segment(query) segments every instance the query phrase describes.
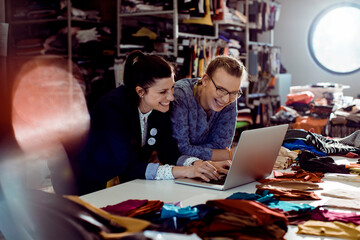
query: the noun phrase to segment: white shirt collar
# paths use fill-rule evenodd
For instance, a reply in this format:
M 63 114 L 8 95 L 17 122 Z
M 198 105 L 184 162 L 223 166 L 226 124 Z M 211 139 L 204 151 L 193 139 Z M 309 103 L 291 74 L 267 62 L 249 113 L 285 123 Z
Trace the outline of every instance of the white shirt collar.
M 142 145 L 140 146 L 144 146 L 146 141 L 146 135 L 148 122 L 148 118 L 152 111 L 152 110 L 144 114 L 141 112 L 139 108 L 138 108 L 140 123 L 141 133 Z

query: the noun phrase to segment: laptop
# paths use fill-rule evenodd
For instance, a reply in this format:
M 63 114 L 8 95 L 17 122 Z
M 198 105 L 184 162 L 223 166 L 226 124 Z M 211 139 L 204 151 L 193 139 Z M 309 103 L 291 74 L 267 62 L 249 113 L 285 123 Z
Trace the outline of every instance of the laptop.
M 288 128 L 288 124 L 273 126 L 243 131 L 237 145 L 236 150 L 233 156 L 232 162 L 225 180 L 224 184 L 220 185 L 215 183 L 210 183 L 206 182 L 201 179 L 197 179 L 183 178 L 175 179 L 175 183 L 207 188 L 218 190 L 225 190 L 249 183 L 261 179 L 265 178 L 271 174 L 281 146 Z

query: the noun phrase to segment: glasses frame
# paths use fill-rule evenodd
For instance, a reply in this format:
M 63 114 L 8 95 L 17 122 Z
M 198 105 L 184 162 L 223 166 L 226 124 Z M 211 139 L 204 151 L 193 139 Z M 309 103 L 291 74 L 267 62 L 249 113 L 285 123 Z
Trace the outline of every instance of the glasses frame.
M 210 79 L 214 85 L 214 86 L 216 89 L 216 93 L 219 97 L 223 97 L 227 95 L 229 95 L 229 99 L 235 100 L 236 99 L 237 99 L 243 95 L 243 93 L 241 89 L 238 91 L 229 92 L 229 91 L 222 87 L 218 87 L 215 83 L 213 79 L 208 75 L 207 75 Z

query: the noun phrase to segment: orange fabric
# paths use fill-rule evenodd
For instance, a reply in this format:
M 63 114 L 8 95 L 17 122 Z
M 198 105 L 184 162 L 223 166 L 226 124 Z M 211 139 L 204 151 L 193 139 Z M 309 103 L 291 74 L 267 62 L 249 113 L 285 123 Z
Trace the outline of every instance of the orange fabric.
M 263 184 L 261 185 L 256 185 L 257 190 L 256 193 L 261 195 L 262 191 L 268 190 L 268 193 L 274 194 L 274 196 L 279 198 L 279 199 L 284 201 L 299 200 L 321 200 L 321 198 L 317 196 L 314 192 L 312 192 L 301 190 L 297 190 L 288 188 L 274 187 L 273 187 L 269 185 Z
M 317 183 L 322 182 L 321 178 L 325 177 L 323 173 L 316 172 L 312 173 L 313 172 L 308 172 L 302 169 L 299 170 L 295 172 L 293 172 L 283 173 L 285 172 L 274 171 L 274 178 L 261 179 L 257 182 L 264 183 L 271 181 L 282 181 L 286 180 L 299 181 L 303 181 Z
M 275 87 L 276 81 L 276 77 L 274 76 L 272 76 L 268 84 L 268 87 Z
M 243 200 L 233 199 L 220 199 L 216 200 L 210 200 L 205 203 L 210 206 L 215 206 L 226 211 L 232 212 L 240 214 L 245 214 L 252 217 L 255 220 L 261 225 L 271 224 L 277 221 L 282 221 L 287 223 L 287 219 L 284 214 L 277 211 L 269 208 L 265 205 L 254 201 Z
M 315 119 L 311 117 L 297 117 L 296 120 L 296 122 L 292 124 L 292 129 L 303 129 L 307 131 L 309 131 L 313 128 L 313 132 L 318 134 L 322 134 L 322 130 L 325 125 L 327 124 L 328 120 L 329 119 Z
M 348 163 L 350 164 L 346 164 L 345 167 L 348 168 L 360 168 L 360 164 L 354 163 Z

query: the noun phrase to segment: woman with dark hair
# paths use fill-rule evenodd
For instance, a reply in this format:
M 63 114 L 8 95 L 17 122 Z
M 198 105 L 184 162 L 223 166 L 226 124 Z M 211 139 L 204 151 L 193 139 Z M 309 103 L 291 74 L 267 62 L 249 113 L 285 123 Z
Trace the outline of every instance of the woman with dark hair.
M 161 57 L 157 56 L 145 55 L 139 51 L 134 51 L 128 55 L 125 63 L 124 74 L 124 86 L 118 87 L 102 98 L 94 107 L 91 117 L 91 125 L 89 138 L 79 156 L 80 164 L 75 170 L 79 189 L 81 194 L 105 188 L 107 181 L 117 176 L 120 183 L 136 179 L 172 179 L 182 177 L 194 178 L 199 177 L 207 181 L 220 178 L 219 173 L 227 173 L 226 167 L 230 166 L 228 161 L 215 163 L 207 162 L 201 160 L 189 161 L 190 157 L 181 155 L 178 150 L 176 140 L 172 137 L 171 124 L 169 113 L 171 103 L 174 99 L 173 93 L 174 87 L 174 76 L 173 67 Z

